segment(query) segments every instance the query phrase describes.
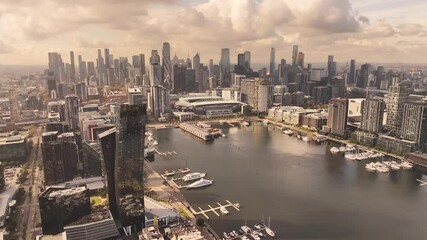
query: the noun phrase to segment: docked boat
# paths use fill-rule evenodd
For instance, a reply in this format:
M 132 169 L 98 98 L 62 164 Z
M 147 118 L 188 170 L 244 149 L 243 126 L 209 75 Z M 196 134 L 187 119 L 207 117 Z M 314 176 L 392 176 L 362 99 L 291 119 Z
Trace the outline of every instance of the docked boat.
M 401 164 L 401 167 L 404 169 L 409 169 L 413 168 L 413 164 L 411 164 L 411 163 L 407 161 L 403 161 Z
M 229 214 L 229 211 L 224 207 L 220 207 L 220 210 L 223 215 L 225 215 Z
M 154 146 L 158 145 L 158 143 L 155 139 L 152 145 Z
M 200 179 L 205 177 L 206 175 L 206 173 L 202 173 L 194 172 L 195 173 L 190 173 L 186 175 L 182 178 L 185 181 L 190 181 Z
M 388 173 L 389 172 L 389 168 L 383 165 L 384 166 L 379 166 L 375 169 L 379 172 L 382 173 Z
M 245 121 L 243 121 L 242 124 L 247 127 L 250 126 L 250 123 Z
M 309 142 L 310 140 L 307 136 L 303 136 L 305 137 L 302 137 L 302 140 L 305 142 Z
M 261 240 L 261 239 L 257 234 L 253 233 L 251 233 L 250 236 L 255 240 Z
M 331 149 L 330 147 L 330 152 L 334 154 L 338 153 L 341 151 L 336 147 L 332 147 Z
M 259 230 L 263 229 L 265 226 L 263 223 L 258 223 L 254 225 L 255 228 Z
M 364 167 L 369 171 L 376 171 L 377 169 L 375 165 L 371 163 L 368 164 Z
M 232 237 L 237 237 L 238 235 L 238 233 L 234 230 L 232 231 L 228 234 Z
M 254 234 L 256 234 L 261 238 L 263 238 L 267 236 L 260 231 L 253 231 Z
M 175 170 L 171 170 L 173 171 L 165 171 L 163 175 L 164 176 L 166 177 L 175 175 L 176 171 L 175 173 Z
M 223 133 L 221 136 L 225 138 L 227 138 L 227 135 Z
M 243 240 L 249 240 L 249 238 L 245 236 L 241 236 L 240 239 Z
M 241 226 L 241 230 L 245 233 L 250 233 L 252 231 L 251 228 L 245 225 L 246 226 Z
M 343 147 L 339 147 L 339 152 L 346 152 L 346 147 L 342 146 Z
M 223 232 L 223 235 L 225 239 L 230 239 L 231 238 L 230 235 L 225 232 Z
M 295 134 L 294 133 L 294 131 L 293 131 L 289 129 L 282 131 L 284 134 L 289 135 Z
M 213 184 L 214 180 L 207 180 L 203 178 L 201 178 L 201 179 L 197 181 L 186 186 L 187 189 L 198 188 L 208 186 Z
M 391 164 L 390 167 L 392 170 L 400 170 L 401 166 L 398 164 Z
M 275 237 L 275 233 L 270 227 L 270 218 L 269 216 L 269 221 L 268 226 L 266 226 L 265 230 L 268 236 L 269 235 L 271 237 Z
M 177 170 L 181 173 L 187 173 L 191 171 L 189 168 L 184 168 L 183 169 L 179 169 Z

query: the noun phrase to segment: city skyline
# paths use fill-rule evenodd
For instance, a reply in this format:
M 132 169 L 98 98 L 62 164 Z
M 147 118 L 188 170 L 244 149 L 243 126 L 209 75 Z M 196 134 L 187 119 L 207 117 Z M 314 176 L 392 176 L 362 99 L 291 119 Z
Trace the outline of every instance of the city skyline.
M 237 54 L 247 50 L 251 51 L 254 64 L 262 63 L 268 65 L 271 48 L 276 48 L 276 59 L 285 58 L 288 62 L 292 61 L 292 45 L 299 45 L 299 50 L 305 53 L 305 63 L 325 62 L 328 55 L 334 55 L 337 62 L 346 62 L 356 58 L 358 62 L 425 63 L 424 57 L 427 53 L 423 43 L 427 37 L 427 30 L 422 18 L 422 9 L 427 3 L 417 0 L 403 2 L 399 0 L 355 1 L 328 0 L 299 2 L 295 0 L 281 1 L 266 0 L 262 1 L 249 0 L 245 1 L 202 0 L 182 1 L 177 0 L 147 1 L 142 2 L 131 0 L 118 3 L 94 1 L 88 3 L 79 0 L 71 3 L 55 2 L 46 0 L 30 8 L 28 0 L 0 3 L 0 64 L 46 65 L 46 52 L 60 52 L 64 59 L 72 50 L 76 57 L 82 54 L 84 62 L 96 59 L 97 49 L 110 48 L 115 55 L 129 57 L 141 53 L 148 55 L 152 49 L 162 50 L 162 42 L 169 42 L 171 58 L 176 54 L 181 57 L 191 56 L 200 51 L 201 63 L 206 63 L 212 58 L 218 64 L 222 48 L 230 48 L 231 63 L 237 63 Z

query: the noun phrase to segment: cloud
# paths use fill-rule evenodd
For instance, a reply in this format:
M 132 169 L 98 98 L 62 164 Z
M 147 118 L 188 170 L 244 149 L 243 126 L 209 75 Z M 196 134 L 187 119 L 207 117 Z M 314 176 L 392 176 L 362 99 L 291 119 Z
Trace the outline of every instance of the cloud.
M 355 12 L 353 11 L 349 0 L 320 0 L 312 2 L 312 3 L 302 17 L 302 22 L 310 27 L 322 30 L 329 33 L 335 33 L 358 32 L 360 29 L 360 24 L 358 20 Z
M 5 43 L 1 40 L 0 41 L 0 54 L 6 54 L 13 53 L 14 51 L 14 47 Z
M 425 26 L 421 24 L 404 23 L 403 24 L 399 24 L 396 28 L 399 35 L 404 36 L 408 36 L 419 35 L 427 32 L 427 30 Z

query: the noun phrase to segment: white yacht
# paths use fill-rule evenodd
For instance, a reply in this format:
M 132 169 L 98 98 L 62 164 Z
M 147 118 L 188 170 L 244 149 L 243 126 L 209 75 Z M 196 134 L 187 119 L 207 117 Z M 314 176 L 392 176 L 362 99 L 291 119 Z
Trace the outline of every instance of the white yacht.
M 376 164 L 370 163 L 368 164 L 366 164 L 365 168 L 369 171 L 376 171 L 377 169 L 375 165 Z
M 403 161 L 401 164 L 401 167 L 404 169 L 410 169 L 413 167 L 413 163 L 412 165 L 411 163 L 407 161 Z
M 330 149 L 331 153 L 335 154 L 340 152 L 340 151 L 337 147 L 333 147 Z
M 187 168 L 179 169 L 177 170 L 181 173 L 187 173 L 191 171 L 190 169 L 186 167 Z
M 195 173 L 190 173 L 185 175 L 182 179 L 185 181 L 190 181 L 200 179 L 205 177 L 206 175 L 206 173 L 202 173 L 194 172 Z
M 379 172 L 382 173 L 388 173 L 389 172 L 389 168 L 388 167 L 383 165 L 384 166 L 379 166 L 375 169 Z
M 203 178 L 201 178 L 201 179 L 197 181 L 186 186 L 187 189 L 196 188 L 212 185 L 214 181 L 215 180 L 207 180 Z
M 251 233 L 250 236 L 255 240 L 260 240 L 261 239 L 257 234 L 253 233 Z
M 252 231 L 251 228 L 245 225 L 246 226 L 241 226 L 241 230 L 246 233 L 250 233 Z
M 269 216 L 269 221 L 268 226 L 266 226 L 265 230 L 268 236 L 269 235 L 271 237 L 275 237 L 275 233 L 270 227 L 270 218 Z
M 220 210 L 223 215 L 225 215 L 229 214 L 229 212 L 225 207 L 221 207 Z
M 289 135 L 295 134 L 294 133 L 294 131 L 293 131 L 289 129 L 282 131 L 284 134 Z
M 346 147 L 342 146 L 343 147 L 339 147 L 339 152 L 346 152 Z
M 398 164 L 391 164 L 390 167 L 392 170 L 400 170 L 401 166 Z

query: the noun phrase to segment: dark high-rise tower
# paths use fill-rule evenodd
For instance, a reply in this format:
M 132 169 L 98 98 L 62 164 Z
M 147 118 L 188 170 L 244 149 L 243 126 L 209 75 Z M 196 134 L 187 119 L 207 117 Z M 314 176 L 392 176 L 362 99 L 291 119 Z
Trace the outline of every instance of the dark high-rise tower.
M 356 62 L 353 58 L 350 63 L 350 70 L 348 78 L 347 84 L 351 85 L 355 84 L 356 78 Z
M 72 131 L 78 130 L 79 128 L 79 118 L 78 114 L 79 110 L 79 101 L 77 96 L 75 95 L 67 95 L 65 99 L 65 118 L 69 125 L 69 129 Z
M 144 147 L 145 125 L 147 120 L 146 105 L 121 105 L 115 129 L 111 129 L 103 133 L 99 134 L 103 153 L 109 186 L 108 192 L 115 196 L 115 199 L 111 199 L 113 203 L 109 205 L 113 209 L 112 211 L 116 216 L 118 227 L 123 229 L 125 235 L 129 236 L 140 230 L 144 225 L 145 221 L 144 206 L 144 191 L 143 176 L 144 154 Z M 114 160 L 110 155 L 115 154 Z M 111 150 L 114 144 L 115 151 Z M 113 181 L 114 185 L 110 185 Z
M 162 54 L 162 60 L 163 82 L 164 80 L 163 85 L 169 89 L 172 87 L 171 78 L 172 71 L 171 67 L 170 50 L 170 45 L 168 42 L 164 42 L 166 43 L 163 43 Z
M 72 51 L 70 51 L 70 76 L 71 82 L 75 82 L 76 81 L 75 66 L 74 52 Z
M 292 60 L 292 66 L 297 66 L 297 62 L 298 50 L 298 45 L 293 45 Z
M 334 77 L 336 74 L 336 62 L 334 62 L 334 57 L 333 55 L 329 55 L 328 58 L 328 67 L 327 65 L 328 69 L 327 68 L 328 72 L 328 79 L 331 79 L 333 75 Z
M 140 61 L 139 59 L 140 63 L 140 75 L 142 78 L 145 73 L 146 75 L 145 64 L 145 56 L 144 54 L 140 54 L 139 57 Z
M 221 59 L 219 64 L 220 68 L 220 81 L 221 87 L 226 87 L 230 86 L 230 73 L 231 69 L 230 60 L 230 49 L 228 48 L 223 48 L 221 51 Z
M 361 68 L 358 80 L 356 83 L 356 86 L 360 88 L 366 88 L 368 84 L 368 80 L 369 76 L 372 72 L 372 67 L 370 64 L 366 63 L 361 66 Z
M 270 57 L 270 62 L 269 69 L 270 77 L 271 75 L 272 79 L 274 79 L 276 66 L 275 59 L 275 49 L 273 48 L 271 48 Z

